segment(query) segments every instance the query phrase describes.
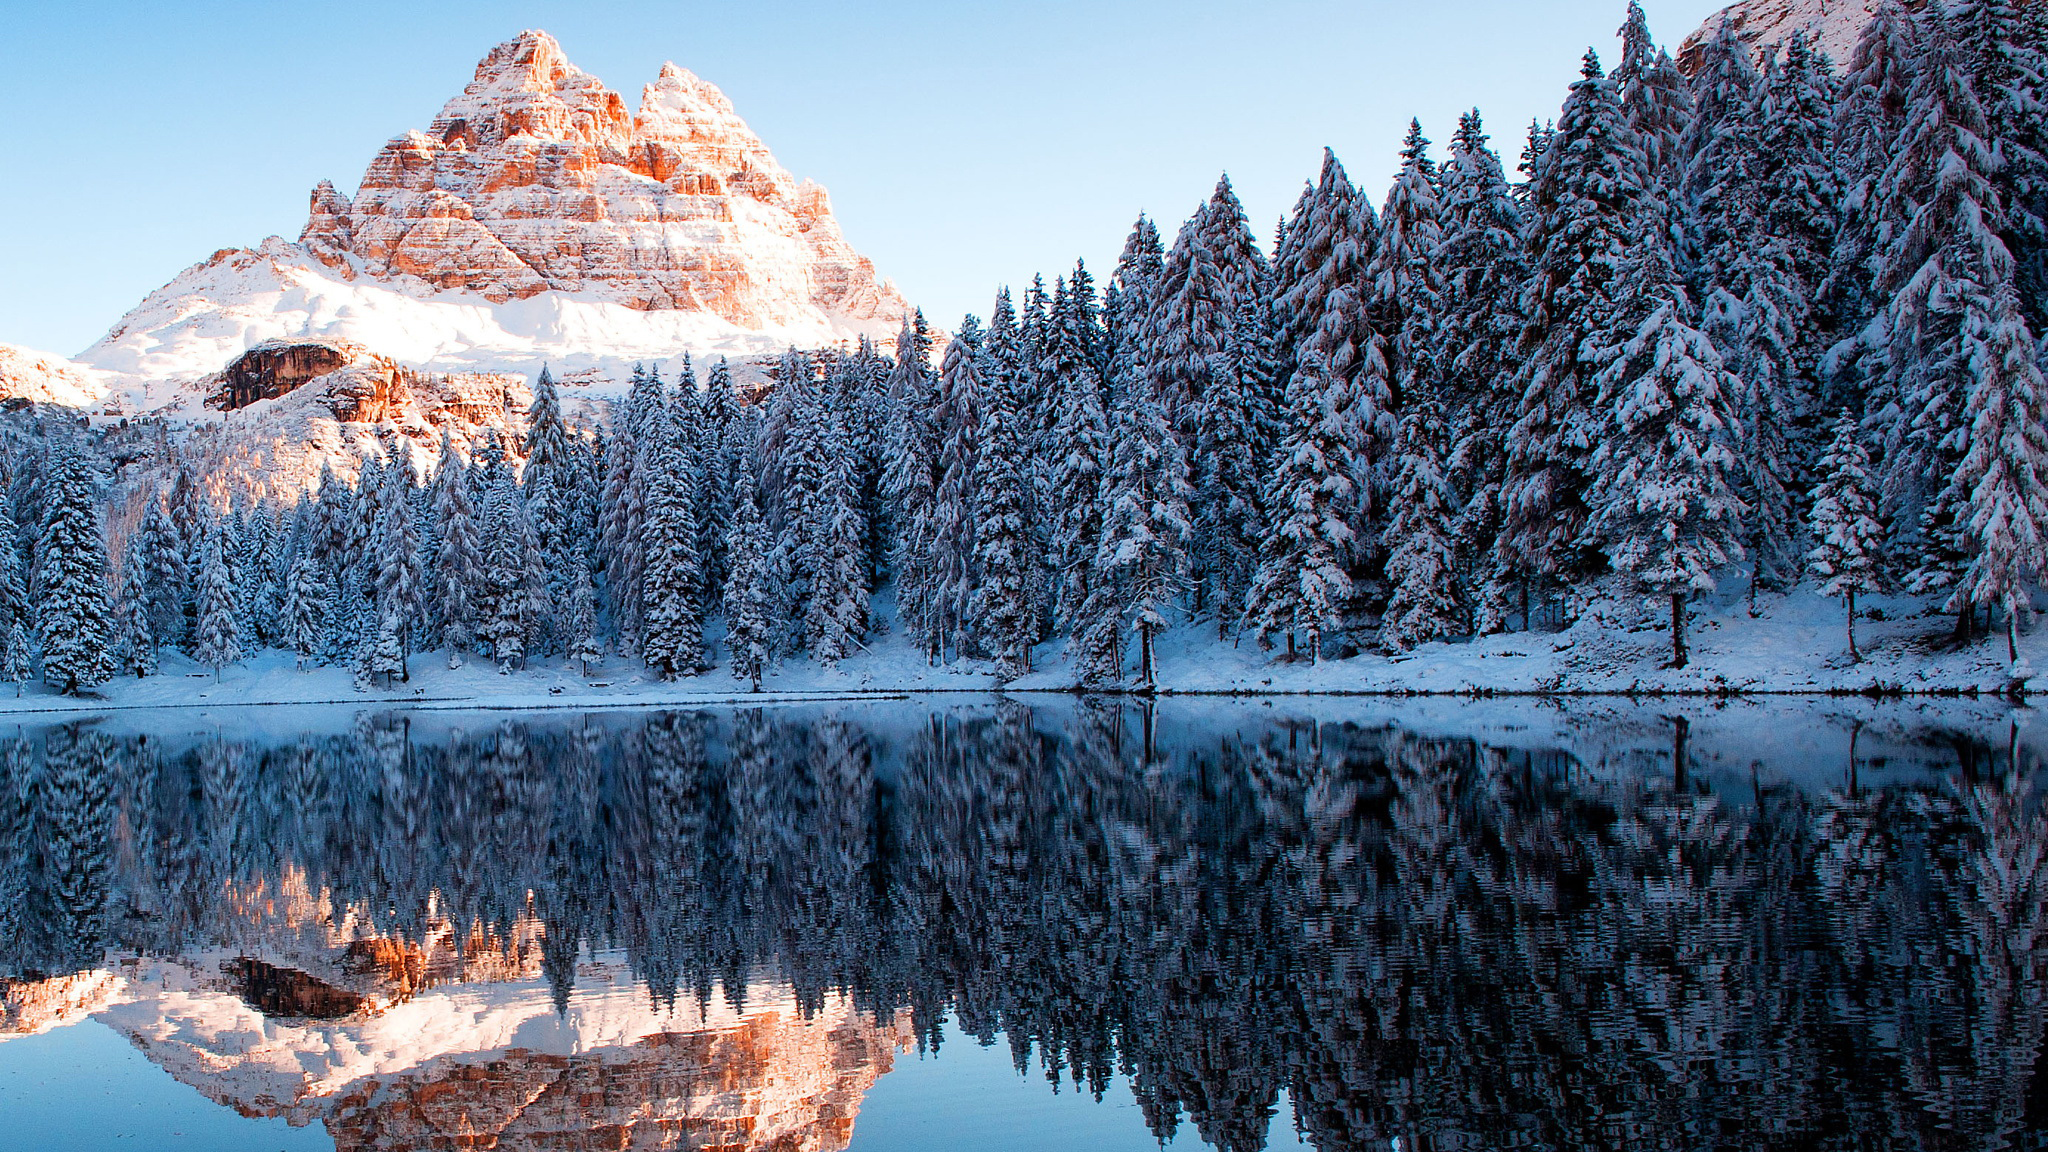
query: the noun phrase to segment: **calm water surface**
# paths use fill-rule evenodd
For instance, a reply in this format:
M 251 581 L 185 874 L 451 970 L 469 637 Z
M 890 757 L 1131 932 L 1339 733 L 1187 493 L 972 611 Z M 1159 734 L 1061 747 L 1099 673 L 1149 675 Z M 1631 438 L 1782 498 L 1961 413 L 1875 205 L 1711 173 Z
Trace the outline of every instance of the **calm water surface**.
M 986 700 L 645 714 L 131 714 L 0 734 L 0 1147 L 65 1149 L 1133 1149 L 1825 1148 L 1980 1149 L 2048 1146 L 2048 848 L 2033 714 L 1984 706 L 1790 702 L 1766 706 L 1173 702 L 1151 707 Z

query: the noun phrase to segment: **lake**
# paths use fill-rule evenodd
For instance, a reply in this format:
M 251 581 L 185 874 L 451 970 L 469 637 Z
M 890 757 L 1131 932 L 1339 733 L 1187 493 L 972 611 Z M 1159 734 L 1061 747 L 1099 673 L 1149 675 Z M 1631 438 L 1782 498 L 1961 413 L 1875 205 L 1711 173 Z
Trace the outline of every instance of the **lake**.
M 2048 839 L 2037 782 L 2048 735 L 2030 710 L 1974 702 L 1214 699 L 1141 702 L 960 697 L 678 712 L 136 711 L 0 733 L 0 1146 L 46 1149 L 1079 1149 L 1878 1148 L 1989 1149 L 2047 1143 Z

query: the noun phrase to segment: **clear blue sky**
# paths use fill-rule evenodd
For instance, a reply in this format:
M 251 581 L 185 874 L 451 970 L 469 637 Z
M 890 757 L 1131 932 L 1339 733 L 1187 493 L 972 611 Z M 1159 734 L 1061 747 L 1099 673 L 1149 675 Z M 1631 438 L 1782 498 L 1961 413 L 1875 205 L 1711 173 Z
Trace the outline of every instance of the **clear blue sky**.
M 1097 268 L 1111 260 L 1139 210 L 1171 232 L 1227 169 L 1262 237 L 1316 170 L 1325 144 L 1378 199 L 1409 117 L 1419 116 L 1433 141 L 1447 140 L 1459 109 L 1478 104 L 1510 158 L 1531 115 L 1553 115 L 1589 44 L 1610 58 L 1626 0 L 1049 0 L 1001 5 L 939 0 L 559 3 L 356 0 L 350 4 L 9 2 L 0 7 L 0 157 L 0 340 L 73 355 L 148 292 L 215 249 L 298 235 L 311 185 L 325 177 L 349 192 L 383 140 L 427 123 L 491 45 L 531 26 L 552 31 L 573 61 L 634 101 L 665 59 L 718 83 L 788 169 L 826 185 L 850 239 L 943 325 L 986 308 L 996 286 L 1060 271 L 1080 255 Z M 1723 0 L 1644 0 L 1656 34 L 1673 47 Z

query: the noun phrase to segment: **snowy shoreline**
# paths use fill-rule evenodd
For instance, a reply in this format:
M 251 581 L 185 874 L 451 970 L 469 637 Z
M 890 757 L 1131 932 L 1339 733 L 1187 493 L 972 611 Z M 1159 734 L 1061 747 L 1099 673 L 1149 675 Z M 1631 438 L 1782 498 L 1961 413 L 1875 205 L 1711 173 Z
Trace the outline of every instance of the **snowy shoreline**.
M 2003 639 L 1954 650 L 1943 643 L 1950 621 L 1913 597 L 1872 597 L 1873 618 L 1858 620 L 1864 660 L 1846 661 L 1841 602 L 1804 590 L 1760 598 L 1755 615 L 1739 596 L 1699 606 L 1691 667 L 1667 668 L 1668 638 L 1653 603 L 1626 596 L 1593 600 L 1564 631 L 1510 633 L 1421 646 L 1406 655 L 1367 653 L 1317 664 L 1276 662 L 1252 644 L 1217 640 L 1213 622 L 1184 622 L 1159 637 L 1159 681 L 1149 692 L 1129 682 L 1083 688 L 1062 644 L 1040 645 L 1036 671 L 1005 681 L 982 659 L 930 666 L 898 631 L 874 638 L 866 649 L 830 668 L 803 657 L 776 662 L 753 694 L 722 665 L 681 681 L 661 681 L 640 664 L 613 657 L 584 675 L 573 662 L 549 658 L 507 675 L 479 659 L 450 670 L 442 651 L 413 655 L 410 682 L 358 692 L 347 669 L 332 665 L 298 671 L 290 654 L 271 650 L 226 667 L 217 683 L 211 671 L 167 650 L 161 671 L 145 678 L 119 677 L 91 697 L 61 697 L 32 682 L 21 698 L 0 697 L 0 715 L 69 714 L 163 708 L 349 706 L 429 711 L 598 710 L 758 706 L 899 700 L 921 695 L 970 694 L 1275 698 L 1485 699 L 1810 697 L 2022 699 L 2028 694 L 2036 667 L 2048 667 L 2048 630 L 2020 637 L 2021 661 L 2006 660 Z

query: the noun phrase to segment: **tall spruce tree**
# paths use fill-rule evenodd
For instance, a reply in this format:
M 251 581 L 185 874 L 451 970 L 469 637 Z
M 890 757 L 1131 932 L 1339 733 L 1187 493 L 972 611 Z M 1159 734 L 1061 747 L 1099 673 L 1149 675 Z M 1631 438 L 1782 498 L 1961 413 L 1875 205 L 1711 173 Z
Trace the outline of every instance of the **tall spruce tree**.
M 1387 580 L 1392 592 L 1380 626 L 1381 644 L 1391 652 L 1405 652 L 1420 644 L 1462 634 L 1468 615 L 1456 572 L 1454 498 L 1445 474 L 1442 411 L 1431 395 L 1418 396 L 1404 415 L 1394 454 L 1392 512 L 1386 532 Z
M 96 470 L 85 445 L 63 435 L 50 447 L 41 532 L 37 536 L 35 579 L 33 583 L 44 683 L 71 696 L 104 683 L 115 673 L 111 652 L 111 607 L 108 601 L 108 559 L 100 521 Z
M 1186 585 L 1188 541 L 1192 531 L 1188 510 L 1189 487 L 1183 449 L 1161 405 L 1146 394 L 1137 393 L 1121 398 L 1117 408 L 1111 454 L 1103 482 L 1104 521 L 1095 563 L 1107 585 L 1115 590 L 1121 624 L 1135 631 L 1139 644 L 1139 683 L 1146 688 L 1156 684 L 1155 637 L 1167 627 Z
M 1855 634 L 1856 595 L 1881 591 L 1884 541 L 1874 480 L 1857 421 L 1846 410 L 1835 423 L 1833 438 L 1820 464 L 1820 478 L 1810 516 L 1810 528 L 1817 545 L 1807 554 L 1807 570 L 1826 595 L 1842 597 L 1845 601 L 1849 655 L 1852 662 L 1861 662 Z
M 242 654 L 242 637 L 238 619 L 237 590 L 223 552 L 223 525 L 215 524 L 206 533 L 197 581 L 198 627 L 194 640 L 194 659 L 215 671 L 217 683 L 224 668 L 240 659 Z
M 777 597 L 768 536 L 751 485 L 737 494 L 727 547 L 732 566 L 724 597 L 727 653 L 733 677 L 750 683 L 750 690 L 759 692 L 762 677 L 773 655 L 774 632 L 773 607 Z
M 1590 50 L 1528 191 L 1530 271 L 1520 307 L 1524 322 L 1517 387 L 1521 396 L 1508 437 L 1508 461 L 1501 496 L 1502 525 L 1494 550 L 1488 619 L 1501 619 L 1506 601 L 1519 590 L 1524 627 L 1531 624 L 1530 585 L 1539 582 L 1550 590 L 1600 570 L 1600 558 L 1586 531 L 1600 420 L 1595 408 L 1596 349 L 1620 344 L 1635 304 L 1623 298 L 1615 283 L 1644 217 L 1644 165 L 1634 131 L 1625 123 L 1614 87 Z
M 1618 571 L 1626 573 L 1644 593 L 1669 598 L 1673 668 L 1688 664 L 1685 607 L 1690 598 L 1716 589 L 1716 569 L 1743 556 L 1741 517 L 1745 510 L 1734 483 L 1739 464 L 1732 447 L 1739 430 L 1731 396 L 1740 386 L 1706 335 L 1684 320 L 1684 293 L 1656 239 L 1645 237 L 1621 282 L 1656 307 L 1593 380 L 1605 424 L 1590 462 L 1597 476 L 1587 496 L 1592 512 L 1588 530 Z
M 696 675 L 704 670 L 702 571 L 696 515 L 698 464 L 691 449 L 692 431 L 681 420 L 672 419 L 647 429 L 648 499 L 645 517 L 645 619 L 642 654 L 649 668 L 663 679 L 673 680 Z

